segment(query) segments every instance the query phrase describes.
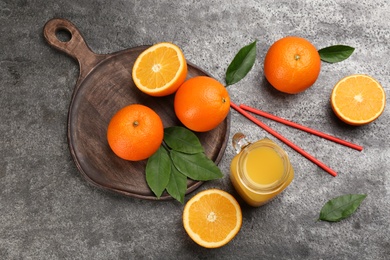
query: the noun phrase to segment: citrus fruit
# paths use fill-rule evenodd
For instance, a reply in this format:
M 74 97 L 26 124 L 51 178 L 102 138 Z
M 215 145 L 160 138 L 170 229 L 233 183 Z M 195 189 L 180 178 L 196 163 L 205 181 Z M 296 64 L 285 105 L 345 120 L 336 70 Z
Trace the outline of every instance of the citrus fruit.
M 216 127 L 225 119 L 229 112 L 230 106 L 230 98 L 227 90 L 221 83 L 211 77 L 203 76 L 197 76 L 184 82 L 176 92 L 174 100 L 174 107 L 175 113 L 181 123 L 191 130 L 199 132 L 206 132 Z
M 174 44 L 166 42 L 162 42 L 154 45 L 145 50 L 137 57 L 132 70 L 132 75 L 135 85 L 143 92 L 152 96 L 165 96 L 174 93 L 187 77 L 187 64 L 183 53 L 179 47 Z
M 289 36 L 276 41 L 269 49 L 266 55 L 264 63 L 264 74 L 269 83 L 275 88 L 284 93 L 295 94 L 305 90 L 314 84 L 318 77 L 320 72 L 321 62 L 319 54 L 316 48 L 307 40 L 301 37 Z
M 120 109 L 110 120 L 107 131 L 107 138 L 109 146 L 116 155 L 125 160 L 136 161 L 142 160 L 148 158 L 158 150 L 162 142 L 164 133 L 163 124 L 158 114 L 148 107 L 140 104 L 132 104 Z
M 385 92 L 379 82 L 367 75 L 356 74 L 345 77 L 338 82 L 333 89 L 331 96 L 331 106 L 336 115 L 344 122 L 351 125 L 362 125 L 370 123 L 379 117 L 384 110 L 386 99 Z
M 242 224 L 242 214 L 240 206 L 233 196 L 224 191 L 216 189 L 208 189 L 197 194 L 186 203 L 183 213 L 183 224 L 186 231 L 193 241 L 194 241 L 201 246 L 208 248 L 215 248 L 220 247 L 226 244 L 234 238 L 240 229 Z

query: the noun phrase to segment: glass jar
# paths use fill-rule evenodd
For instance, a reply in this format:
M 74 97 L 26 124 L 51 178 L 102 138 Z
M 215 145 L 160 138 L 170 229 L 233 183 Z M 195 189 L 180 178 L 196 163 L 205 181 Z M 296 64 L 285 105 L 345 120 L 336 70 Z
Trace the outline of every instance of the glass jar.
M 294 177 L 294 170 L 285 151 L 273 141 L 267 138 L 262 139 L 253 143 L 247 141 L 244 134 L 240 133 L 236 133 L 233 137 L 232 142 L 237 154 L 232 160 L 230 178 L 233 185 L 241 197 L 250 205 L 255 207 L 264 205 L 281 192 L 290 184 Z

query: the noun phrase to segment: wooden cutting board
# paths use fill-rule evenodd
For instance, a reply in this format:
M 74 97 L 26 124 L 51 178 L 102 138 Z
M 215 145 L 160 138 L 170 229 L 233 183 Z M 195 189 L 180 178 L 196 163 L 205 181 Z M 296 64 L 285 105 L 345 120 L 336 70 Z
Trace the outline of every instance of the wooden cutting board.
M 146 160 L 137 162 L 126 161 L 116 156 L 109 147 L 106 137 L 107 126 L 111 118 L 118 110 L 127 105 L 136 103 L 145 105 L 153 109 L 161 118 L 165 127 L 181 125 L 174 113 L 173 104 L 174 95 L 163 97 L 152 97 L 140 92 L 133 82 L 131 73 L 134 62 L 141 52 L 150 46 L 140 46 L 109 54 L 95 54 L 86 43 L 78 29 L 70 21 L 63 19 L 52 19 L 45 24 L 43 32 L 46 40 L 51 46 L 69 55 L 78 61 L 80 70 L 79 76 L 76 83 L 68 111 L 68 141 L 70 152 L 79 171 L 88 182 L 98 187 L 129 196 L 145 199 L 157 199 L 148 187 L 145 177 Z M 196 133 L 205 149 L 206 155 L 218 164 L 222 157 L 229 137 L 230 123 L 230 115 L 216 128 L 211 131 L 203 133 Z M 188 61 L 188 78 L 200 75 L 211 75 Z M 203 184 L 198 181 L 188 180 L 187 194 Z M 61 30 L 71 35 L 69 40 L 61 41 L 58 36 Z M 165 192 L 160 200 L 172 198 Z

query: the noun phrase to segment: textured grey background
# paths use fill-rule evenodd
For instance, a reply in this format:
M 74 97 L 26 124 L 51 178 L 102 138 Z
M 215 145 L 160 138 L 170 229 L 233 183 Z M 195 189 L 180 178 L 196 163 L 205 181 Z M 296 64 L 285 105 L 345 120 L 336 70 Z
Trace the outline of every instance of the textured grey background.
M 374 123 L 360 127 L 347 126 L 335 117 L 329 105 L 329 98 L 333 85 L 344 76 L 355 73 L 369 74 L 381 82 L 389 97 L 389 49 L 390 7 L 387 0 L 359 1 L 334 0 L 302 1 L 230 1 L 223 0 L 201 1 L 134 1 L 116 0 L 108 1 L 0 0 L 0 132 L 0 259 L 254 259 L 390 259 L 390 232 L 389 109 Z M 364 146 L 364 150 L 359 152 L 265 119 L 263 121 L 337 171 L 339 176 L 334 178 L 284 144 L 276 140 L 288 153 L 296 172 L 295 179 L 285 192 L 264 207 L 250 208 L 240 200 L 243 212 L 243 225 L 238 235 L 225 247 L 213 250 L 204 249 L 192 242 L 183 229 L 181 219 L 183 205 L 175 201 L 157 202 L 130 198 L 103 191 L 88 184 L 78 172 L 69 153 L 66 138 L 66 119 L 69 102 L 78 74 L 78 64 L 69 57 L 49 47 L 43 39 L 42 30 L 45 23 L 53 17 L 67 18 L 79 28 L 92 50 L 97 53 L 110 53 L 137 46 L 170 40 L 182 48 L 188 60 L 206 70 L 222 82 L 227 67 L 237 51 L 254 40 L 258 40 L 257 59 L 253 69 L 246 78 L 228 89 L 233 101 L 258 107 L 269 112 Z M 297 95 L 285 95 L 274 90 L 264 79 L 262 65 L 266 51 L 273 42 L 287 35 L 296 35 L 309 39 L 318 49 L 335 44 L 345 44 L 357 48 L 348 60 L 335 64 L 322 64 L 321 74 L 313 87 Z M 339 223 L 316 222 L 321 207 L 330 198 L 349 193 L 367 193 L 368 197 L 353 216 Z M 229 144 L 220 164 L 224 177 L 220 180 L 208 182 L 186 197 L 186 201 L 200 190 L 216 187 L 228 191 L 238 198 L 228 178 L 230 161 L 235 154 Z M 233 110 L 229 143 L 234 132 L 243 130 L 252 141 L 269 135 Z

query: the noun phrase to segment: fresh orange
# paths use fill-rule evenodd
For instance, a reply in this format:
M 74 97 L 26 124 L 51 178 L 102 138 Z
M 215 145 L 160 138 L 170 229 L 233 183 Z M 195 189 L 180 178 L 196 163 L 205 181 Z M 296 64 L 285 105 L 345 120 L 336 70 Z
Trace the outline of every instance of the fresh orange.
M 187 64 L 183 53 L 177 45 L 167 42 L 163 42 L 154 45 L 142 52 L 135 61 L 132 71 L 133 80 L 136 86 L 144 93 L 154 96 L 165 96 L 174 93 L 185 80 L 187 75 Z
M 345 77 L 338 82 L 333 89 L 331 96 L 331 106 L 336 115 L 343 121 L 351 125 L 362 125 L 370 123 L 379 117 L 384 110 L 386 99 L 385 92 L 379 82 L 367 75 L 356 74 Z
M 175 95 L 174 104 L 174 108 L 176 115 L 183 125 L 184 125 L 191 130 L 199 132 L 203 132 L 208 131 L 216 127 L 225 119 L 229 112 L 230 106 L 230 98 L 227 90 L 220 82 L 210 77 L 204 76 L 198 76 L 185 81 L 179 88 Z
M 266 55 L 264 63 L 264 74 L 269 83 L 275 88 L 282 92 L 291 94 L 295 94 L 305 90 L 314 84 L 318 77 L 320 72 L 321 62 L 319 54 L 316 48 L 308 40 L 299 37 L 289 36 L 276 41 L 269 49 Z
M 240 206 L 233 196 L 224 191 L 216 189 L 208 189 L 197 194 L 186 203 L 183 213 L 183 224 L 186 231 L 191 238 L 198 244 L 207 248 L 215 248 L 220 247 L 226 244 L 234 238 L 240 229 L 242 224 L 242 214 Z
M 159 115 L 150 108 L 146 106 L 138 104 L 132 104 L 120 109 L 110 120 L 107 131 L 107 137 L 108 143 L 114 153 L 121 158 L 126 160 L 137 161 L 148 158 L 158 150 L 162 142 L 164 133 L 163 124 Z

